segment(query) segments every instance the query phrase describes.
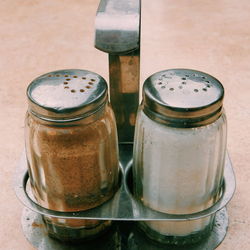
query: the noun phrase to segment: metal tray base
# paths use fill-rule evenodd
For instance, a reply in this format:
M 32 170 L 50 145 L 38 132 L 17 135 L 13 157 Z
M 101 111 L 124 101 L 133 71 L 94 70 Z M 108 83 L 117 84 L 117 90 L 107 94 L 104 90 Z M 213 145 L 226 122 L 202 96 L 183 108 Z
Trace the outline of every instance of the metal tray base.
M 235 190 L 235 178 L 230 160 L 227 153 L 224 175 L 224 186 L 222 195 L 218 202 L 208 209 L 192 214 L 180 215 L 168 214 L 157 212 L 145 207 L 134 199 L 130 188 L 132 176 L 130 175 L 132 164 L 132 145 L 121 145 L 120 150 L 120 167 L 122 176 L 121 187 L 112 199 L 99 207 L 85 211 L 75 212 L 58 212 L 41 207 L 32 199 L 32 195 L 29 191 L 28 182 L 29 177 L 27 171 L 27 167 L 25 153 L 22 157 L 16 173 L 15 184 L 15 189 L 17 196 L 26 207 L 23 212 L 22 221 L 22 225 L 24 233 L 29 242 L 35 247 L 40 250 L 73 249 L 97 249 L 141 250 L 167 249 L 176 250 L 186 250 L 188 246 L 188 250 L 211 250 L 216 248 L 223 240 L 226 234 L 228 223 L 228 216 L 225 207 L 232 197 Z M 138 221 L 157 220 L 180 221 L 197 219 L 209 216 L 216 213 L 214 226 L 210 234 L 206 237 L 201 242 L 183 247 L 171 245 L 163 245 L 150 240 L 145 234 L 141 232 L 138 226 Z M 113 221 L 112 226 L 110 229 L 98 237 L 98 240 L 86 241 L 83 243 L 75 244 L 63 243 L 48 236 L 42 219 L 42 215 L 63 218 L 88 219 L 109 220 Z
M 99 236 L 98 240 L 87 241 L 76 244 L 70 243 L 64 243 L 49 237 L 45 229 L 41 215 L 34 212 L 27 208 L 24 208 L 22 218 L 22 227 L 25 236 L 30 243 L 39 250 L 78 250 L 82 249 L 119 250 L 155 250 L 160 249 L 183 250 L 189 249 L 190 250 L 213 250 L 222 242 L 226 234 L 228 226 L 228 214 L 225 208 L 216 213 L 215 222 L 213 229 L 208 237 L 196 244 L 182 247 L 164 245 L 151 241 L 144 233 L 140 231 L 136 225 L 136 222 L 114 222 L 112 227 L 102 235 Z

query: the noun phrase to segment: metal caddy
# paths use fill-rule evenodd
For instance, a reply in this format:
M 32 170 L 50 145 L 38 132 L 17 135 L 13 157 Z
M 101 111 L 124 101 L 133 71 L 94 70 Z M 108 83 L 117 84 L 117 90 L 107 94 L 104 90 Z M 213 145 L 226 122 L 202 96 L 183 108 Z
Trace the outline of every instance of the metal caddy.
M 133 197 L 132 182 L 132 164 L 133 142 L 135 121 L 139 100 L 140 51 L 140 24 L 141 12 L 140 0 L 102 0 L 97 11 L 96 20 L 95 43 L 96 48 L 109 54 L 109 65 L 110 101 L 116 117 L 118 130 L 120 157 L 119 165 L 121 176 L 121 182 L 120 187 L 113 198 L 99 207 L 85 211 L 75 212 L 60 212 L 46 209 L 36 203 L 31 193 L 25 153 L 22 156 L 18 166 L 15 178 L 15 191 L 19 199 L 25 207 L 23 211 L 22 224 L 24 235 L 33 246 L 40 250 L 59 249 L 84 249 L 104 249 L 187 249 L 182 247 L 162 245 L 151 241 L 137 228 L 135 222 L 139 221 L 162 220 L 177 221 L 194 220 L 216 214 L 214 227 L 209 236 L 200 242 L 189 246 L 188 249 L 214 249 L 222 242 L 226 234 L 228 225 L 228 217 L 226 206 L 233 196 L 235 189 L 235 178 L 231 162 L 227 153 L 226 157 L 222 192 L 218 201 L 212 206 L 205 210 L 196 213 L 177 215 L 161 213 L 150 209 L 144 206 Z M 115 221 L 110 230 L 96 242 L 85 242 L 77 244 L 65 244 L 49 237 L 43 229 L 41 215 L 45 215 L 60 218 L 109 220 Z

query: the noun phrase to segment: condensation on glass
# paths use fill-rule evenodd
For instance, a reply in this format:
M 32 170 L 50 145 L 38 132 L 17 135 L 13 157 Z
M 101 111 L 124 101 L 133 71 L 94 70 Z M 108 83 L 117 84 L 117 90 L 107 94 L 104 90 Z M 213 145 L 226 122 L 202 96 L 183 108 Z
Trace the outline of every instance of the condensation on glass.
M 29 86 L 27 90 L 29 105 L 26 117 L 25 131 L 27 160 L 32 192 L 38 204 L 48 209 L 65 212 L 85 210 L 99 206 L 113 196 L 118 187 L 118 150 L 116 126 L 113 112 L 108 102 L 107 85 L 104 79 L 97 74 L 84 70 L 62 70 L 45 74 L 35 79 Z M 93 236 L 102 231 L 109 225 L 111 221 L 68 219 L 62 219 L 43 216 L 44 221 L 51 236 L 64 240 L 71 240 Z
M 174 69 L 159 72 L 149 77 L 145 82 L 143 88 L 143 100 L 138 112 L 135 135 L 135 140 L 133 157 L 134 161 L 133 171 L 134 179 L 134 190 L 136 198 L 151 209 L 172 214 L 189 214 L 205 210 L 215 203 L 220 196 L 222 188 L 225 153 L 226 149 L 226 118 L 222 106 L 224 91 L 223 87 L 219 81 L 210 75 L 198 71 L 183 69 Z M 184 244 L 198 241 L 211 231 L 214 219 L 214 215 L 191 221 L 155 221 L 144 222 L 140 225 L 150 237 L 161 242 L 173 244 Z

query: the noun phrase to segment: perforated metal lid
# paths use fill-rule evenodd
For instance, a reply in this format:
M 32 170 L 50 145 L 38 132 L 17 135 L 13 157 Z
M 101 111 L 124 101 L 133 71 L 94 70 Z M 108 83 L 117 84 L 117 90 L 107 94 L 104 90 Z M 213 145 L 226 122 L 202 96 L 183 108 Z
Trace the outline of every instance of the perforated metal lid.
M 98 110 L 107 100 L 107 83 L 100 75 L 86 70 L 71 69 L 69 70 L 61 70 L 48 73 L 41 76 L 32 81 L 27 90 L 27 94 L 29 102 L 29 108 L 32 113 L 42 119 L 47 120 L 53 120 L 60 122 L 79 119 L 90 115 Z
M 151 119 L 176 127 L 193 127 L 202 126 L 213 122 L 220 117 L 222 110 L 222 105 L 224 94 L 224 89 L 221 83 L 213 77 L 205 73 L 188 69 L 171 69 L 156 73 L 149 77 L 145 82 L 143 88 L 143 110 Z

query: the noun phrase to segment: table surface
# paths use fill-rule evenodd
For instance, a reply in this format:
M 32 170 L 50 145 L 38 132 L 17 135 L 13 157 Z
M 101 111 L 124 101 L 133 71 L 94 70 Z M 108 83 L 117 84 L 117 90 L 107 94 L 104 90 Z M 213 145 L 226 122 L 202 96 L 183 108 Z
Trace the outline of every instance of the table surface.
M 225 240 L 217 249 L 224 250 L 246 249 L 250 247 L 250 191 L 249 187 L 250 169 L 247 164 L 250 160 L 250 154 L 245 153 L 250 147 L 250 111 L 248 110 L 250 89 L 250 0 L 219 0 L 215 1 L 205 0 L 198 1 L 194 0 L 185 1 L 165 0 L 152 1 L 148 0 L 142 0 L 141 64 L 141 84 L 147 76 L 155 72 L 170 68 L 190 68 L 206 72 L 218 78 L 224 85 L 226 94 L 224 103 L 228 119 L 228 148 L 234 168 L 237 180 L 237 189 L 233 199 L 228 206 L 228 210 L 230 222 L 228 233 Z M 22 151 L 24 147 L 24 118 L 27 107 L 26 96 L 25 92 L 28 84 L 37 76 L 56 69 L 79 68 L 90 70 L 98 73 L 108 79 L 108 58 L 106 54 L 94 48 L 94 26 L 95 14 L 99 0 L 42 0 L 2 0 L 0 7 L 0 102 L 1 106 L 0 117 L 0 136 L 1 140 L 0 149 L 0 166 L 1 170 L 0 179 L 1 188 L 0 193 L 0 249 L 11 250 L 28 250 L 35 249 L 26 241 L 21 228 L 21 215 L 23 207 L 17 199 L 13 189 L 13 176 Z

